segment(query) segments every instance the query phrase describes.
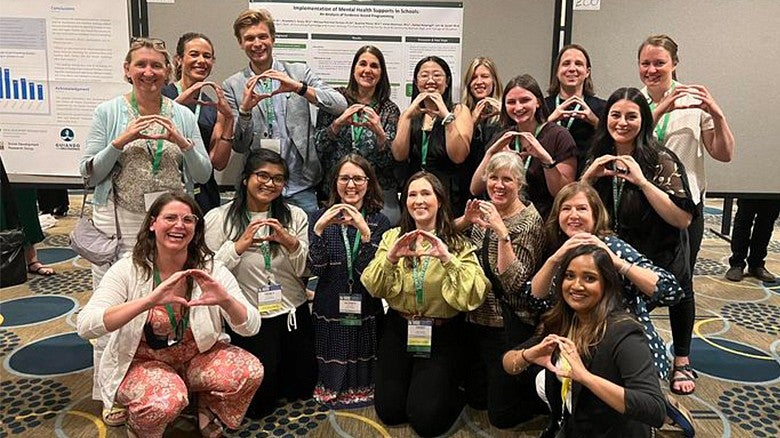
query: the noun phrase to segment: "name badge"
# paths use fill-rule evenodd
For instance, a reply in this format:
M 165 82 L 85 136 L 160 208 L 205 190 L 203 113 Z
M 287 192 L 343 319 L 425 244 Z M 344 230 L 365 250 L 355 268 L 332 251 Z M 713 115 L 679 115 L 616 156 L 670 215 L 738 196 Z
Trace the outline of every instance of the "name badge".
M 263 149 L 268 149 L 280 154 L 281 154 L 281 140 L 273 138 L 264 138 L 260 140 L 260 147 Z
M 432 338 L 433 320 L 429 318 L 421 318 L 421 319 L 408 320 L 407 341 L 407 352 L 413 353 L 415 357 L 429 358 L 431 354 L 432 342 Z
M 360 326 L 362 323 L 361 317 L 362 301 L 362 296 L 359 294 L 341 294 L 339 297 L 339 303 L 340 321 L 341 325 Z
M 156 192 L 145 193 L 144 198 L 145 210 L 149 212 L 149 210 L 156 199 L 163 194 L 167 193 L 167 191 L 160 191 Z
M 282 287 L 278 284 L 269 284 L 269 285 L 261 287 L 258 292 L 258 311 L 261 313 L 272 313 L 281 310 L 282 306 Z

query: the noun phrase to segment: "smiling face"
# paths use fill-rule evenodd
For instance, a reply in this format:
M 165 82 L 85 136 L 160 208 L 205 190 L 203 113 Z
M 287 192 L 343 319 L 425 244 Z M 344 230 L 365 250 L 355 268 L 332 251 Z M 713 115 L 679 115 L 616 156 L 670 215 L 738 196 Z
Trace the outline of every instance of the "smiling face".
M 590 69 L 587 65 L 587 60 L 584 54 L 578 49 L 573 48 L 565 51 L 562 55 L 557 71 L 557 77 L 562 87 L 573 90 L 582 88 L 586 78 L 590 76 Z
M 425 178 L 419 178 L 409 183 L 406 201 L 406 206 L 418 229 L 422 229 L 431 230 L 435 228 L 436 218 L 439 207 L 439 201 L 430 182 Z
M 488 196 L 495 205 L 498 210 L 503 210 L 509 207 L 515 202 L 519 200 L 519 193 L 520 185 L 516 178 L 508 168 L 499 168 L 487 175 L 487 188 Z
M 559 225 L 562 231 L 569 237 L 581 232 L 585 232 L 592 233 L 594 229 L 594 216 L 592 208 L 585 193 L 579 192 L 561 204 L 558 220 Z
M 664 47 L 647 44 L 641 49 L 639 57 L 639 72 L 640 80 L 649 88 L 653 88 L 665 90 L 670 89 L 672 82 L 672 74 L 676 67 L 669 52 Z
M 204 81 L 210 74 L 214 63 L 213 48 L 209 42 L 201 38 L 194 38 L 186 43 L 182 57 L 178 59 L 182 69 L 182 77 L 188 78 L 189 82 L 197 82 Z
M 368 187 L 366 175 L 362 168 L 351 162 L 345 162 L 338 171 L 337 176 L 337 192 L 342 202 L 352 205 L 359 209 L 362 207 L 363 199 L 367 191 Z M 357 181 L 362 181 L 359 185 Z
M 363 52 L 358 59 L 353 74 L 354 78 L 360 89 L 373 91 L 376 87 L 382 74 L 380 61 L 374 54 L 367 52 Z
M 427 61 L 421 65 L 416 77 L 416 85 L 419 92 L 436 92 L 443 95 L 447 88 L 447 77 L 445 72 L 441 66 L 435 61 Z
M 198 219 L 187 204 L 179 201 L 171 201 L 161 208 L 159 213 L 150 224 L 150 230 L 155 234 L 155 240 L 158 250 L 163 249 L 170 251 L 186 251 L 188 246 L 194 235 L 195 227 Z
M 633 146 L 641 128 L 642 120 L 639 106 L 630 100 L 622 99 L 616 102 L 609 108 L 607 117 L 607 126 L 609 134 L 613 138 L 616 145 L 625 146 Z
M 507 92 L 505 96 L 504 107 L 509 117 L 518 125 L 523 125 L 529 123 L 529 121 L 534 121 L 534 116 L 537 109 L 541 104 L 534 94 L 530 91 L 522 87 L 514 87 Z
M 484 98 L 492 95 L 494 87 L 494 79 L 489 69 L 483 65 L 479 65 L 474 71 L 474 73 L 469 83 L 469 89 L 476 102 Z
M 273 46 L 275 39 L 271 34 L 266 24 L 261 22 L 257 24 L 246 27 L 241 30 L 239 44 L 246 54 L 252 64 L 259 70 L 263 71 L 271 66 Z
M 131 52 L 130 57 L 130 61 L 124 63 L 124 68 L 125 76 L 129 79 L 135 89 L 139 91 L 154 91 L 159 92 L 166 83 L 170 73 L 170 66 L 166 64 L 165 56 L 152 48 L 147 47 L 143 47 Z
M 244 182 L 247 189 L 247 205 L 251 211 L 264 211 L 271 202 L 280 196 L 284 187 L 284 169 L 281 165 L 266 163 L 258 167 L 247 178 Z
M 572 259 L 564 273 L 562 281 L 562 296 L 567 305 L 579 315 L 587 315 L 598 305 L 604 294 L 604 288 L 601 275 L 591 254 L 584 254 Z

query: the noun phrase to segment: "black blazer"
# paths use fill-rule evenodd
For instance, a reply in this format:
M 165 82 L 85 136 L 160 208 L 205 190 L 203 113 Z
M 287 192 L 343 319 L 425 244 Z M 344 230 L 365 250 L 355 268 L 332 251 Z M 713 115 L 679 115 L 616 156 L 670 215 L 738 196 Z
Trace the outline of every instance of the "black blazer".
M 661 428 L 666 415 L 664 400 L 653 364 L 651 353 L 641 325 L 628 315 L 621 313 L 611 316 L 603 340 L 593 349 L 590 359 L 583 358 L 584 364 L 590 372 L 625 388 L 626 413 L 621 414 L 613 409 L 595 395 L 587 388 L 575 381 L 572 386 L 572 412 L 565 421 L 563 433 L 567 437 L 633 437 L 651 437 L 650 426 Z M 554 418 L 560 418 L 562 402 L 561 397 L 561 383 L 553 373 L 546 371 L 545 380 L 545 389 Z M 536 338 L 536 342 L 525 344 L 532 346 L 542 338 Z

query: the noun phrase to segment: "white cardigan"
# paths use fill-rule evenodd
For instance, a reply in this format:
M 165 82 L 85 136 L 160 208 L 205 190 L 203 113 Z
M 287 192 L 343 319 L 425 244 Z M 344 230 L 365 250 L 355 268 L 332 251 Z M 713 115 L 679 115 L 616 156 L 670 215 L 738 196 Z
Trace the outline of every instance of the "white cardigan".
M 97 338 L 108 333 L 103 318 L 105 311 L 111 307 L 146 296 L 153 290 L 153 278 L 145 280 L 143 274 L 133 263 L 131 257 L 125 257 L 114 264 L 105 275 L 87 304 L 78 314 L 77 331 L 82 338 L 89 339 Z M 243 336 L 252 336 L 258 333 L 261 323 L 260 314 L 245 299 L 234 277 L 223 264 L 215 261 L 211 274 L 215 280 L 223 286 L 230 295 L 247 308 L 247 320 L 243 324 L 237 325 L 231 322 L 228 315 L 219 306 L 195 306 L 190 309 L 190 327 L 200 352 L 206 352 L 218 341 L 230 341 L 229 336 L 224 332 L 223 316 L 234 331 Z M 102 383 L 101 395 L 105 407 L 113 404 L 116 392 L 128 370 L 142 336 L 144 326 L 148 317 L 148 311 L 144 311 L 122 327 L 112 332 L 99 366 L 99 378 Z M 201 291 L 196 281 L 192 293 L 193 300 L 201 295 Z

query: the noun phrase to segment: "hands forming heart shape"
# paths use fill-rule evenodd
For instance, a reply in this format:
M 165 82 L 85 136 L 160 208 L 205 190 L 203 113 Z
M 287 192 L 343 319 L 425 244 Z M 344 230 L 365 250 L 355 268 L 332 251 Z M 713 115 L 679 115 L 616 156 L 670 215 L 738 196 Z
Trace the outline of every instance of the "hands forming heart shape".
M 154 306 L 159 306 L 167 304 L 179 304 L 186 307 L 220 305 L 228 301 L 230 296 L 223 286 L 213 278 L 210 274 L 203 270 L 195 269 L 178 271 L 166 279 L 153 290 L 150 299 Z M 198 285 L 201 292 L 200 296 L 187 301 L 183 295 L 183 291 L 186 290 L 186 281 L 191 277 Z
M 445 264 L 452 256 L 448 249 L 447 245 L 433 233 L 423 230 L 413 230 L 401 236 L 394 244 L 388 253 L 388 260 L 397 262 L 400 257 L 418 257 L 428 256 L 438 258 Z

